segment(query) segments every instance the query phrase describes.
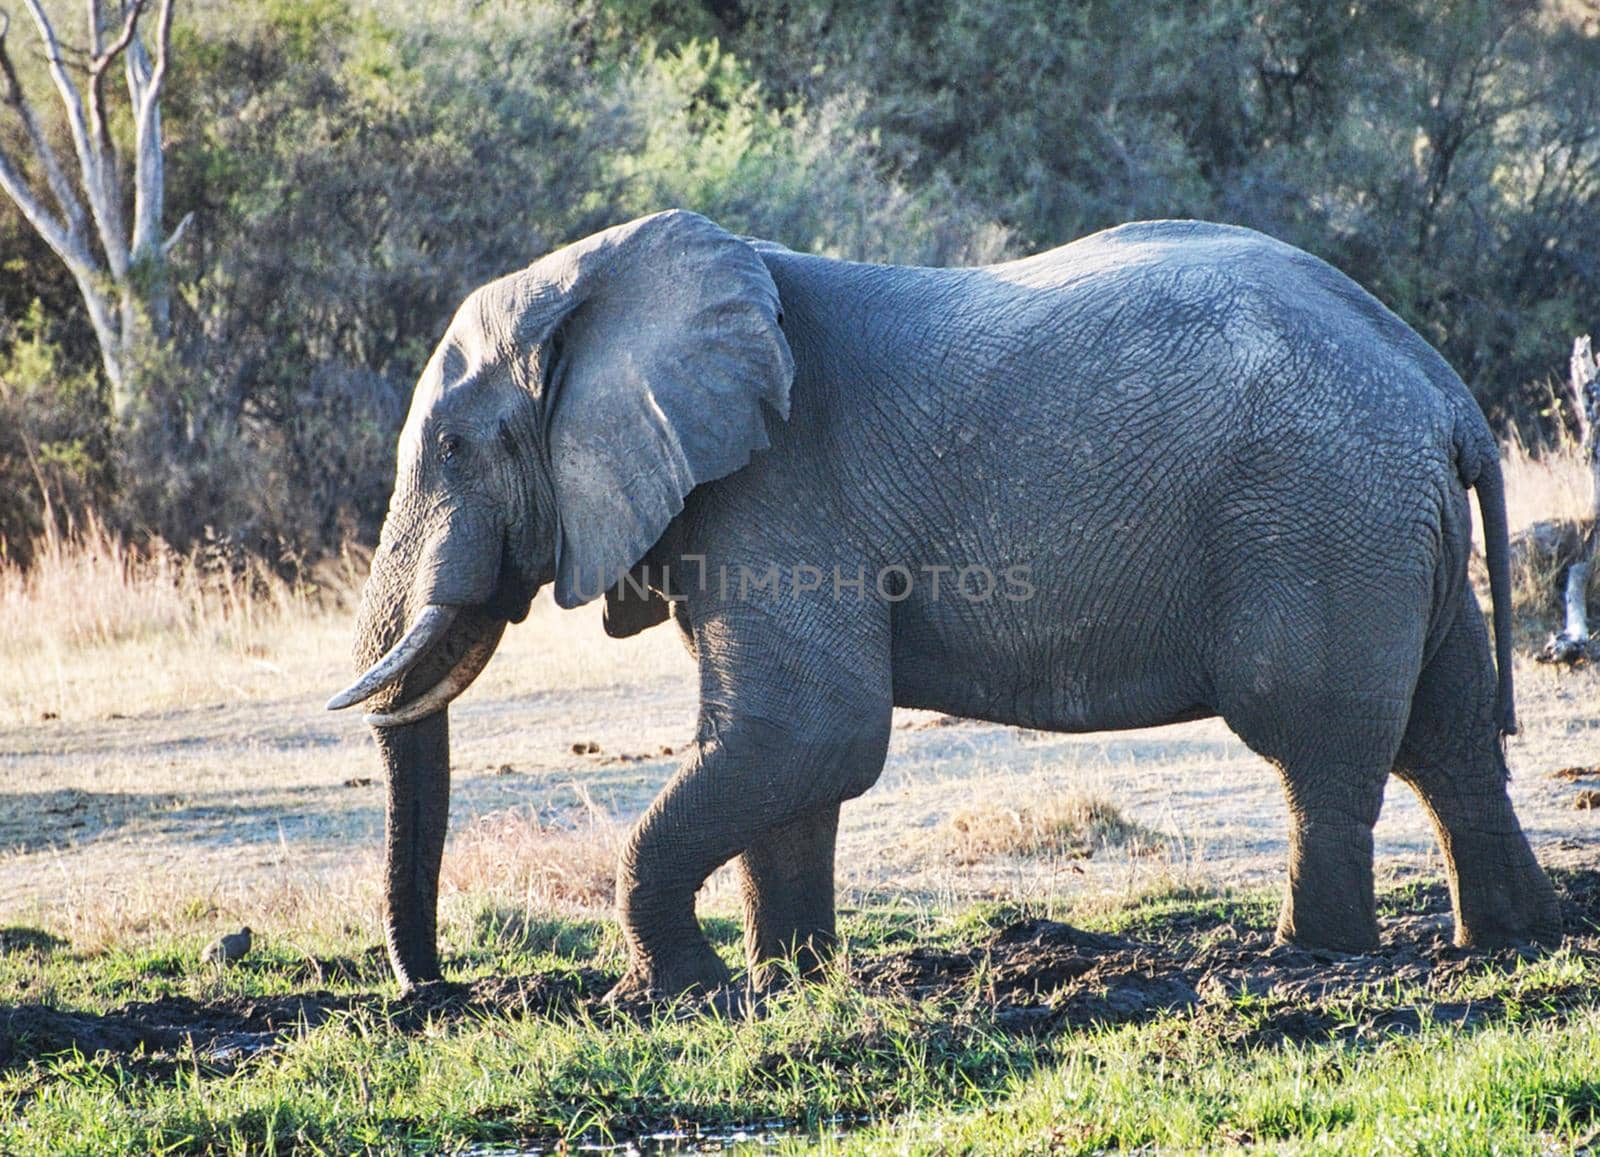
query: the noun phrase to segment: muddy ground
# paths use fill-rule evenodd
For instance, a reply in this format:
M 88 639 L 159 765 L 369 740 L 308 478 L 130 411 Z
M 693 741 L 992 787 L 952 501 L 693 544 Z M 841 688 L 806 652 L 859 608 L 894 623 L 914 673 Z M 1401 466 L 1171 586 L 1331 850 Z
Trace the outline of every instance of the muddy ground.
M 921 947 L 860 959 L 850 965 L 858 982 L 873 993 L 939 1001 L 956 1017 L 1043 1039 L 1091 1026 L 1141 1022 L 1163 1014 L 1205 1021 L 1206 1029 L 1239 1048 L 1341 1040 L 1359 1043 L 1441 1022 L 1474 1028 L 1511 1014 L 1505 999 L 1460 1000 L 1460 981 L 1473 975 L 1509 971 L 1539 954 L 1533 949 L 1476 952 L 1452 947 L 1448 893 L 1441 882 L 1411 887 L 1380 900 L 1384 942 L 1377 953 L 1347 956 L 1273 945 L 1271 929 L 1230 920 L 1223 910 L 1148 921 L 1126 935 L 1096 933 L 1047 919 L 1021 920 L 999 929 L 986 942 L 955 950 Z M 226 1073 L 332 1017 L 362 1010 L 384 1016 L 397 1032 L 419 1031 L 430 1024 L 489 1014 L 517 1017 L 560 1017 L 581 1011 L 598 1018 L 651 1016 L 653 1008 L 605 1006 L 601 998 L 617 977 L 595 968 L 440 985 L 400 1001 L 386 995 L 387 967 L 380 947 L 357 957 L 305 961 L 302 994 L 201 1001 L 179 996 L 128 1003 L 99 1016 L 34 1004 L 0 1007 L 0 1068 L 76 1049 L 160 1081 L 184 1064 Z M 1566 952 L 1600 960 L 1600 850 L 1585 864 L 1552 872 L 1566 910 Z M 1554 982 L 1519 990 L 1515 1013 L 1525 1019 L 1558 1018 L 1597 999 L 1586 985 Z M 8 929 L 0 938 L 2 951 L 48 953 L 68 949 L 57 939 Z M 338 995 L 316 986 L 336 978 L 371 985 L 372 992 Z M 725 1015 L 725 1005 L 677 1008 L 680 1015 Z

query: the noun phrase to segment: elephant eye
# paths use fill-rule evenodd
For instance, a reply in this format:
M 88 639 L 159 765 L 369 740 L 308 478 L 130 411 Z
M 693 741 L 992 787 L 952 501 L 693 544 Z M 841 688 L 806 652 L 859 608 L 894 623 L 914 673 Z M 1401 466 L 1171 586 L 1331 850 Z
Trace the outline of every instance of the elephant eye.
M 460 448 L 460 442 L 458 437 L 454 435 L 445 435 L 440 438 L 438 445 L 437 460 L 442 464 L 451 461 L 456 455 Z

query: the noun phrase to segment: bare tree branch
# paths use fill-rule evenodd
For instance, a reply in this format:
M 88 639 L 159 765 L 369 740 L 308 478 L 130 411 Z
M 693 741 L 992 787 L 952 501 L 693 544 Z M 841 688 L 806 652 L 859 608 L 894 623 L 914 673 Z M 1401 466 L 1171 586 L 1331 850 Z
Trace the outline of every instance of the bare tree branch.
M 111 171 L 94 148 L 82 99 L 68 72 L 55 31 L 39 0 L 24 0 L 39 31 L 50 73 L 65 110 L 91 212 L 110 272 L 117 283 L 125 280 L 128 270 L 128 251 L 122 224 L 118 216 L 111 192 Z
M 0 25 L 0 101 L 11 106 L 17 112 L 25 133 L 45 174 L 46 181 L 62 213 L 62 220 L 57 226 L 64 233 L 81 237 L 87 227 L 84 210 L 39 123 L 20 85 L 6 43 L 6 36 L 10 25 L 9 14 L 0 13 L 4 23 Z
M 161 101 L 171 36 L 172 0 L 159 0 L 154 63 L 140 38 L 140 18 L 151 10 L 151 0 L 119 0 L 119 30 L 108 46 L 105 41 L 103 0 L 85 0 L 88 28 L 87 81 L 76 82 L 42 0 L 23 0 L 38 31 L 48 69 L 64 110 L 78 169 L 71 177 L 41 126 L 20 83 L 5 43 L 10 20 L 0 13 L 0 106 L 16 110 L 33 157 L 61 211 L 52 213 L 40 191 L 30 184 L 23 159 L 0 152 L 0 190 L 13 200 L 33 228 L 66 265 L 80 291 L 98 342 L 118 419 L 131 414 L 136 400 L 127 367 L 129 353 L 150 337 L 164 339 L 168 328 L 169 296 L 161 266 L 184 230 L 185 221 L 163 244 L 164 160 L 161 152 Z M 124 195 L 107 120 L 103 80 L 106 72 L 120 56 L 124 62 L 135 121 L 135 150 L 131 165 L 134 245 L 130 247 Z M 134 258 L 156 265 L 149 279 L 130 277 Z
M 104 60 L 101 71 L 114 60 L 128 45 L 134 37 L 138 20 L 145 7 L 145 0 L 131 0 L 127 7 L 122 28 L 118 38 L 102 53 L 96 50 L 96 58 Z M 91 8 L 98 9 L 98 0 L 90 0 Z
M 134 98 L 136 121 L 134 211 L 132 251 L 138 257 L 159 250 L 162 244 L 161 223 L 164 212 L 164 159 L 161 144 L 160 100 L 166 76 L 171 32 L 172 0 L 159 0 L 153 67 L 137 31 L 130 40 L 125 57 L 130 91 Z
M 3 152 L 0 152 L 0 186 L 16 204 L 25 218 L 56 253 L 69 263 L 73 255 L 73 240 L 66 226 L 51 215 L 48 209 L 36 198 L 24 179 Z
M 1597 437 L 1600 433 L 1600 360 L 1594 355 L 1591 336 L 1586 334 L 1575 339 L 1569 361 L 1569 394 L 1577 423 L 1581 448 L 1586 459 L 1592 462 L 1596 459 Z M 1596 503 L 1600 507 L 1600 490 L 1596 491 Z M 1600 487 L 1600 474 L 1596 484 Z
M 182 237 L 194 219 L 194 211 L 188 211 L 182 218 L 172 232 L 162 244 L 163 253 L 169 254 L 181 241 Z
M 70 231 L 50 215 L 6 156 L 0 152 L 0 187 L 14 202 L 27 220 L 67 267 L 80 291 L 101 351 L 103 365 L 114 392 L 121 391 L 124 379 L 120 360 L 121 337 L 111 304 L 102 288 L 94 256 L 81 233 Z
M 90 137 L 103 165 L 109 169 L 111 162 L 111 150 L 105 127 L 103 85 L 104 72 L 128 46 L 135 34 L 138 20 L 144 8 L 145 0 L 134 0 L 128 6 L 119 35 L 109 48 L 102 50 L 99 0 L 86 0 L 90 42 L 89 81 L 87 87 Z

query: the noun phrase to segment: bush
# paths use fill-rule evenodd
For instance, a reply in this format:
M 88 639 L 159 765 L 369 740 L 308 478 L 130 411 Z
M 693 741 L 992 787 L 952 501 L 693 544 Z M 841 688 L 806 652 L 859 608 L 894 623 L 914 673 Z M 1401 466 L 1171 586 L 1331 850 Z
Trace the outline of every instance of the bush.
M 374 540 L 392 476 L 394 438 L 422 363 L 468 290 L 593 230 L 672 204 L 700 210 L 734 230 L 841 257 L 937 264 L 979 262 L 1048 246 L 1132 217 L 1198 215 L 1255 226 L 1323 255 L 1369 286 L 1447 354 L 1487 407 L 1537 442 L 1555 433 L 1540 383 L 1561 365 L 1600 280 L 1599 44 L 1573 6 L 1524 0 L 1368 0 L 1336 7 L 1303 0 L 1194 0 L 1175 6 L 1000 0 L 845 5 L 826 0 L 710 0 L 670 7 L 646 1 L 272 0 L 180 8 L 165 116 L 169 217 L 195 216 L 174 261 L 174 340 L 138 368 L 148 401 L 146 420 L 112 452 L 93 351 L 66 275 L 6 202 L 0 209 L 7 276 L 0 288 L 0 469 L 0 533 L 15 552 L 40 529 L 46 505 L 100 507 L 121 530 L 159 535 L 182 548 L 207 532 L 260 549 L 328 550 L 346 536 Z
M 111 491 L 110 447 L 103 394 L 93 373 L 70 366 L 56 341 L 42 305 L 36 300 L 17 323 L 0 324 L 0 559 L 24 565 L 31 561 L 34 543 L 43 536 L 55 512 L 88 509 L 104 503 Z
M 198 11 L 183 25 L 175 53 L 185 66 L 168 102 L 169 204 L 196 220 L 174 262 L 180 288 L 173 343 L 136 369 L 147 404 L 140 424 L 121 438 L 122 459 L 142 468 L 109 478 L 115 522 L 183 547 L 210 533 L 259 551 L 331 549 L 346 537 L 374 541 L 393 475 L 393 447 L 415 377 L 461 299 L 476 285 L 529 263 L 561 244 L 636 215 L 679 204 L 708 213 L 730 228 L 847 256 L 930 261 L 981 260 L 1001 252 L 1006 238 L 945 188 L 914 192 L 882 176 L 858 97 L 835 97 L 816 109 L 776 104 L 745 67 L 711 40 L 660 51 L 599 18 L 556 2 L 504 5 L 442 0 L 420 6 L 335 0 L 274 0 L 271 4 Z M 38 511 L 12 533 L 25 540 L 38 526 Z M 105 466 L 108 448 L 99 445 L 89 458 Z M 71 502 L 104 500 L 74 491 Z

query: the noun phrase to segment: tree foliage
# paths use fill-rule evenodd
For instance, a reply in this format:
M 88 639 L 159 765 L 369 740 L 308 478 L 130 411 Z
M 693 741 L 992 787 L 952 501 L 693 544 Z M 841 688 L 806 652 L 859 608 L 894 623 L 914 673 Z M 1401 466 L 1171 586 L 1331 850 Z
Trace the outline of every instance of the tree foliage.
M 1600 299 L 1600 7 L 1591 0 L 1351 0 L 1187 0 L 1173 5 L 1089 0 L 896 0 L 876 6 L 828 0 L 424 0 L 216 0 L 178 9 L 165 105 L 167 216 L 194 222 L 171 255 L 172 337 L 140 371 L 157 386 L 164 442 L 140 459 L 165 465 L 133 476 L 106 461 L 93 340 L 67 274 L 6 205 L 0 211 L 0 426 L 42 444 L 79 447 L 35 471 L 17 434 L 0 435 L 0 533 L 16 552 L 38 528 L 44 491 L 57 508 L 94 502 L 129 526 L 187 542 L 211 527 L 261 549 L 283 540 L 305 550 L 376 533 L 391 476 L 393 439 L 420 365 L 467 290 L 594 229 L 672 204 L 696 208 L 736 230 L 843 257 L 936 263 L 983 261 L 1052 245 L 1139 216 L 1202 216 L 1254 226 L 1325 256 L 1375 291 L 1446 352 L 1492 414 L 1534 430 L 1547 407 L 1537 394 Z M 132 139 L 129 110 L 112 106 L 111 132 Z

